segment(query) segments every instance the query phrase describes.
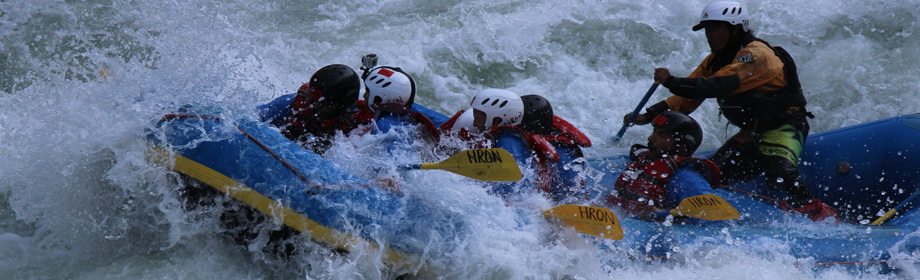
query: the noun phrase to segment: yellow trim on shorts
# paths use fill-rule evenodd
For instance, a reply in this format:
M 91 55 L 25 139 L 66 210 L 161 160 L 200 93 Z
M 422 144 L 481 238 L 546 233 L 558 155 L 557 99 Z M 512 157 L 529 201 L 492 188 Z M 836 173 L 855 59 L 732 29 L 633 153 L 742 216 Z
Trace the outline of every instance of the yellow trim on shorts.
M 800 139 L 804 138 L 798 130 L 790 124 L 786 124 L 776 129 L 765 132 L 762 134 L 758 147 L 761 153 L 768 156 L 779 156 L 788 159 L 793 165 L 797 167 L 798 160 L 804 145 Z

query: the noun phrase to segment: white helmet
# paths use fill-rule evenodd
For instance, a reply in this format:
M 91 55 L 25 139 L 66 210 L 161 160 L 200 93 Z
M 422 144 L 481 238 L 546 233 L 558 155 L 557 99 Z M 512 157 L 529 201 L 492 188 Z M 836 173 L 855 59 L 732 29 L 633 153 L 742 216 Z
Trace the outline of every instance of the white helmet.
M 369 108 L 376 110 L 378 104 L 394 103 L 402 105 L 408 109 L 413 105 L 416 92 L 416 86 L 414 81 L 411 76 L 401 70 L 400 68 L 381 66 L 370 71 L 364 81 L 366 93 L 366 101 Z
M 712 22 L 719 22 L 717 21 L 727 22 L 732 25 L 741 25 L 745 31 L 749 31 L 748 27 L 750 19 L 747 12 L 740 3 L 733 1 L 716 1 L 707 5 L 702 11 L 701 16 L 700 23 L 694 26 L 691 30 L 696 31 L 711 26 Z
M 483 90 L 476 95 L 471 103 L 471 108 L 484 112 L 486 115 L 485 127 L 488 128 L 494 126 L 515 125 L 519 125 L 523 116 L 524 106 L 523 102 L 519 96 L 511 91 L 500 89 L 490 89 Z M 496 122 L 496 118 L 501 120 Z
M 453 133 L 458 133 L 462 128 L 466 128 L 469 132 L 473 133 L 477 133 L 478 129 L 473 125 L 474 120 L 473 113 L 473 109 L 467 110 L 458 117 L 451 129 Z

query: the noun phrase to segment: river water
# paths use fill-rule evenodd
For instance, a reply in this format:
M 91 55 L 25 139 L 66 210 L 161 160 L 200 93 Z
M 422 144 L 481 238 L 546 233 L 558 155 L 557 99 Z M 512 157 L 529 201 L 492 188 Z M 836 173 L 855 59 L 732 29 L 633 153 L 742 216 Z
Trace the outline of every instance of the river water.
M 653 68 L 668 67 L 675 76 L 688 75 L 709 52 L 703 33 L 691 31 L 707 1 L 591 1 L 532 0 L 528 1 L 425 1 L 421 0 L 289 1 L 284 0 L 222 1 L 2 0 L 0 8 L 0 279 L 378 279 L 398 276 L 371 256 L 335 256 L 314 245 L 301 244 L 299 249 L 316 252 L 295 260 L 278 260 L 233 243 L 219 234 L 216 222 L 197 220 L 179 206 L 175 189 L 180 183 L 172 172 L 146 161 L 144 133 L 160 117 L 189 102 L 222 107 L 226 118 L 253 118 L 253 106 L 292 92 L 322 66 L 338 62 L 358 68 L 362 54 L 377 53 L 381 65 L 399 66 L 414 76 L 420 88 L 416 102 L 448 115 L 467 106 L 471 96 L 484 87 L 505 88 L 521 94 L 540 94 L 551 100 L 556 114 L 579 126 L 595 143 L 588 156 L 623 153 L 630 143 L 644 143 L 650 127 L 632 127 L 620 143 L 608 141 L 621 126 L 622 116 L 633 109 L 651 84 Z M 818 117 L 811 121 L 813 133 L 920 110 L 920 48 L 919 1 L 766 0 L 746 2 L 756 36 L 787 49 L 795 57 L 810 109 Z M 881 274 L 874 268 L 856 270 L 839 267 L 813 269 L 785 253 L 781 244 L 767 254 L 737 253 L 725 248 L 696 248 L 675 261 L 661 262 L 597 256 L 591 247 L 577 242 L 543 242 L 537 231 L 522 230 L 511 222 L 482 230 L 466 244 L 465 255 L 452 259 L 450 279 L 867 279 L 920 277 L 914 260 L 901 264 L 899 274 Z M 458 181 L 419 180 L 411 189 L 434 188 L 433 193 L 460 195 L 450 201 L 473 212 L 494 211 L 513 220 L 515 212 L 487 207 L 500 201 L 480 191 L 449 192 L 464 185 Z M 716 103 L 707 101 L 694 115 L 705 130 L 703 149 L 717 148 L 734 130 L 719 118 Z M 650 99 L 653 103 L 669 96 L 662 88 Z

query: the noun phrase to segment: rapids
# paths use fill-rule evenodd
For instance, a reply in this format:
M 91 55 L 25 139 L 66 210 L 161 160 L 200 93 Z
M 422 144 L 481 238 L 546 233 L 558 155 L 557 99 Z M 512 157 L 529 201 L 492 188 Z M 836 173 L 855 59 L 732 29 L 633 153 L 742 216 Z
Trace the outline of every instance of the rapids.
M 182 210 L 177 188 L 184 183 L 173 173 L 146 160 L 144 134 L 158 118 L 190 102 L 223 108 L 222 120 L 256 118 L 254 106 L 295 91 L 318 67 L 339 62 L 358 69 L 362 55 L 376 53 L 381 65 L 399 66 L 414 76 L 420 88 L 416 102 L 448 115 L 467 107 L 471 96 L 484 87 L 505 88 L 521 94 L 542 94 L 552 102 L 555 113 L 582 129 L 595 143 L 588 156 L 624 153 L 631 143 L 644 143 L 651 127 L 632 127 L 618 144 L 609 140 L 652 83 L 652 69 L 666 66 L 676 76 L 688 75 L 709 52 L 704 33 L 691 31 L 707 1 L 547 0 L 513 1 L 402 0 L 308 1 L 269 0 L 236 1 L 2 0 L 0 8 L 0 279 L 389 279 L 400 275 L 379 262 L 379 252 L 370 249 L 342 257 L 309 242 L 295 244 L 302 257 L 289 261 L 263 254 L 259 247 L 240 247 L 222 235 L 215 213 Z M 790 256 L 782 244 L 766 244 L 756 253 L 717 247 L 678 248 L 681 253 L 668 262 L 629 259 L 626 253 L 598 255 L 596 249 L 569 230 L 549 234 L 545 228 L 518 228 L 520 213 L 466 180 L 415 172 L 406 178 L 406 192 L 468 214 L 471 224 L 490 216 L 507 222 L 477 225 L 476 234 L 451 256 L 432 256 L 433 261 L 454 271 L 446 279 L 840 279 L 920 278 L 920 266 L 914 252 L 900 252 L 895 274 L 880 274 L 878 269 L 817 268 Z M 796 60 L 810 109 L 818 116 L 811 123 L 813 133 L 920 110 L 920 33 L 920 1 L 790 0 L 746 0 L 756 36 L 787 49 Z M 709 101 L 693 114 L 706 131 L 702 149 L 716 148 L 735 130 L 719 117 L 715 102 Z M 345 169 L 365 170 L 367 151 L 340 144 L 332 153 Z M 536 208 L 548 205 L 545 199 L 535 197 L 522 203 Z M 662 87 L 652 98 L 650 105 L 669 95 Z

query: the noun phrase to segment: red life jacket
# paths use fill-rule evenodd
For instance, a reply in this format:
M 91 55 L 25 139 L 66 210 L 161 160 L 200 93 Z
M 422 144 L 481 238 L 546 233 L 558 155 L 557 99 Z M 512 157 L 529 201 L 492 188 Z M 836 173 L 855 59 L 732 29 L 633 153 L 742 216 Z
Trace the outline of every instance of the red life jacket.
M 537 156 L 539 161 L 544 161 L 549 160 L 557 162 L 560 161 L 559 155 L 554 146 L 547 140 L 547 136 L 543 135 L 529 133 L 525 133 L 527 136 L 532 149 Z
M 607 202 L 614 205 L 620 205 L 631 214 L 640 214 L 654 207 L 661 209 L 670 209 L 677 205 L 667 205 L 666 187 L 677 169 L 688 166 L 694 167 L 709 182 L 712 187 L 716 187 L 719 181 L 721 173 L 716 165 L 710 160 L 691 157 L 671 156 L 652 160 L 647 158 L 649 152 L 642 152 L 637 155 L 631 154 L 632 159 L 617 179 L 614 186 L 617 195 L 611 194 L 606 197 Z M 632 149 L 635 151 L 636 145 Z
M 557 116 L 553 116 L 553 126 L 559 133 L 540 135 L 542 134 L 526 133 L 527 141 L 536 154 L 542 159 L 546 160 L 559 161 L 559 156 L 555 149 L 554 143 L 562 143 L 580 147 L 590 147 L 592 144 L 589 138 L 572 124 Z M 466 140 L 472 140 L 475 138 L 466 128 L 462 128 L 457 132 L 453 132 L 453 127 L 458 119 L 466 110 L 460 110 L 440 127 L 441 133 L 445 135 L 452 135 L 456 134 L 456 136 Z M 492 127 L 489 132 L 495 132 Z
M 538 177 L 535 181 L 535 188 L 542 190 L 547 191 L 551 188 L 552 180 L 551 172 L 546 163 L 548 158 L 558 161 L 559 157 L 552 145 L 539 135 L 527 133 L 515 126 L 498 126 L 490 128 L 481 135 L 474 135 L 465 128 L 461 128 L 456 132 L 453 131 L 453 127 L 458 119 L 466 110 L 460 110 L 440 127 L 441 131 L 444 135 L 452 135 L 468 141 L 475 141 L 477 147 L 482 148 L 488 148 L 486 139 L 493 139 L 498 133 L 508 131 L 513 132 L 521 138 L 522 142 L 526 143 L 533 153 L 538 155 L 535 161 L 535 166 Z
M 582 147 L 590 147 L 592 144 L 589 138 L 577 128 L 573 125 L 560 117 L 553 115 L 553 127 L 559 131 L 559 134 L 542 135 L 548 142 L 559 142 Z
M 352 109 L 345 109 L 351 113 L 348 113 L 323 120 L 318 120 L 312 113 L 313 109 L 309 106 L 314 102 L 321 97 L 321 93 L 309 90 L 308 83 L 304 83 L 299 89 L 290 107 L 290 111 L 285 118 L 285 124 L 281 129 L 282 134 L 293 141 L 300 142 L 305 141 L 307 134 L 322 138 L 330 138 L 335 135 L 336 130 L 347 134 L 360 125 L 365 124 L 369 124 L 373 117 L 373 112 L 365 110 L 363 101 L 359 100 Z M 361 108 L 354 112 L 354 108 Z
M 589 138 L 572 124 L 559 117 L 554 115 L 553 118 L 553 133 L 547 134 L 534 134 L 528 133 L 531 139 L 531 142 L 536 154 L 541 156 L 542 159 L 550 160 L 558 162 L 560 158 L 555 148 L 555 145 L 567 145 L 575 149 L 581 154 L 580 147 L 589 147 L 592 145 Z
M 547 134 L 539 134 L 527 133 L 534 153 L 537 155 L 536 160 L 538 164 L 538 172 L 539 178 L 537 188 L 542 190 L 548 193 L 552 193 L 553 183 L 553 169 L 549 162 L 560 162 L 560 156 L 556 149 L 557 145 L 561 145 L 568 146 L 574 150 L 581 156 L 581 147 L 591 147 L 591 140 L 573 125 L 561 118 L 553 115 L 553 133 Z M 580 183 L 584 185 L 584 179 Z
M 500 131 L 511 128 L 521 131 L 524 136 L 524 140 L 530 147 L 535 157 L 535 165 L 537 173 L 536 188 L 548 192 L 551 190 L 553 182 L 552 170 L 549 165 L 550 161 L 556 162 L 560 161 L 560 157 L 553 144 L 564 144 L 571 145 L 575 147 L 590 147 L 591 143 L 590 139 L 572 124 L 557 116 L 553 116 L 553 126 L 558 133 L 548 134 L 544 135 L 524 132 L 519 128 L 512 126 L 505 126 L 493 127 L 485 134 L 488 138 L 492 138 L 487 135 L 493 135 Z M 442 133 L 446 135 L 453 135 L 472 142 L 476 137 L 469 132 L 465 127 L 456 132 L 453 131 L 453 127 L 458 119 L 466 110 L 459 111 L 440 127 Z
M 440 135 L 441 135 L 439 131 L 435 125 L 428 117 L 421 113 L 417 112 L 413 112 L 413 116 L 416 124 L 421 124 L 424 128 L 432 138 L 435 143 L 440 142 Z
M 552 169 L 548 161 L 560 162 L 559 155 L 554 146 L 542 136 L 537 134 L 526 133 L 531 145 L 532 151 L 536 155 L 535 160 L 538 178 L 535 183 L 536 188 L 550 194 L 552 190 L 553 184 L 553 178 Z

